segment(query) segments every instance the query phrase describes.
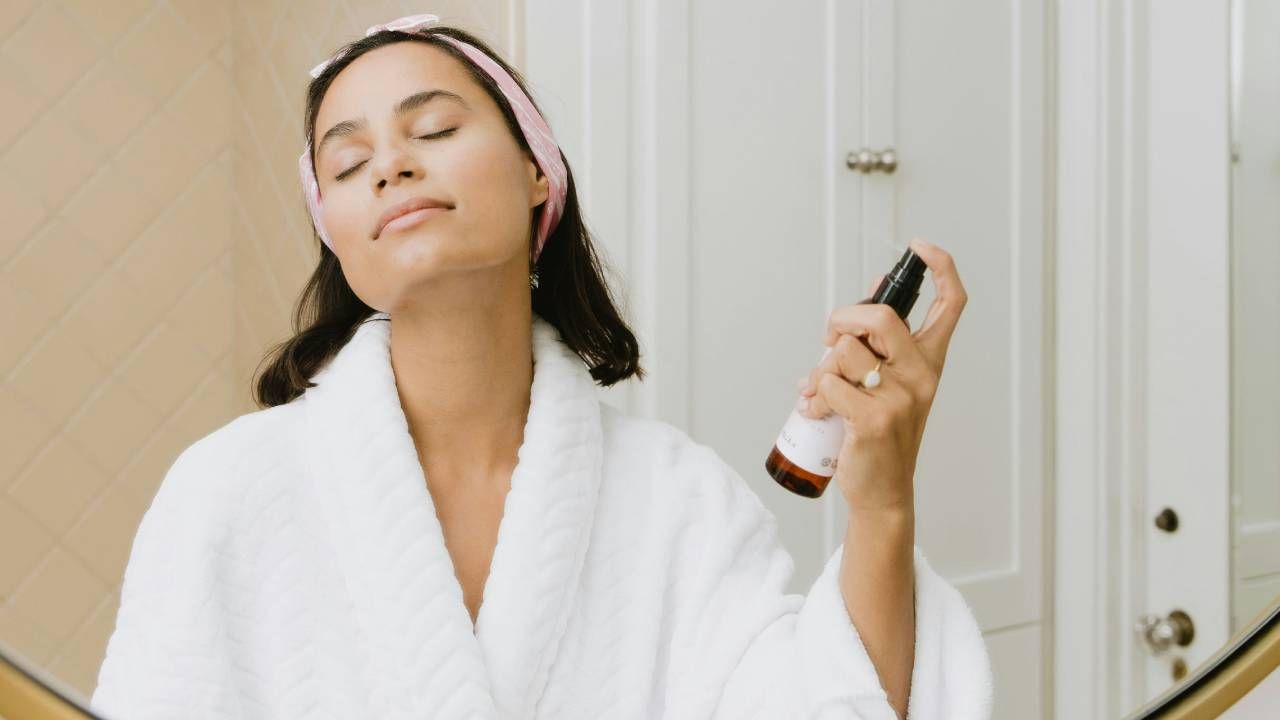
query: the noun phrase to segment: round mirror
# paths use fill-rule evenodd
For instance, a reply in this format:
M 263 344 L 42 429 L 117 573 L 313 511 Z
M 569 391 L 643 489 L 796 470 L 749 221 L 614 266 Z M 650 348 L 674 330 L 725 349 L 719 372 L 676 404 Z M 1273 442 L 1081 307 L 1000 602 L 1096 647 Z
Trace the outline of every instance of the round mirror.
M 793 572 L 766 575 L 816 608 L 833 609 L 828 560 L 849 541 L 854 513 L 834 478 L 835 456 L 813 454 L 802 498 L 772 478 L 796 376 L 813 370 L 831 311 L 853 306 L 917 237 L 946 249 L 968 294 L 931 407 L 912 467 L 916 586 L 941 590 L 981 642 L 942 687 L 990 690 L 991 718 L 1269 717 L 1280 704 L 1280 110 L 1280 2 L 964 3 L 775 3 L 645 2 L 538 3 L 498 0 L 451 3 L 438 21 L 470 33 L 521 72 L 573 175 L 558 247 L 524 281 L 524 210 L 555 205 L 545 142 L 527 108 L 501 110 L 505 84 L 483 84 L 441 44 L 419 60 L 431 70 L 411 95 L 362 60 L 390 56 L 373 47 L 326 84 L 308 71 L 398 12 L 387 2 L 25 2 L 0 9 L 0 378 L 0 718 L 89 717 L 107 658 L 120 629 L 147 627 L 150 641 L 119 640 L 121 654 L 144 646 L 150 660 L 130 665 L 132 686 L 211 705 L 262 697 L 234 682 L 192 697 L 165 675 L 273 677 L 314 669 L 313 703 L 414 702 L 433 676 L 456 677 L 528 702 L 608 687 L 611 669 L 638 646 L 611 633 L 664 631 L 679 613 L 664 605 L 602 631 L 610 610 L 579 593 L 631 587 L 604 572 L 726 557 L 655 531 L 637 534 L 668 555 L 630 565 L 598 534 L 621 525 L 589 514 L 565 520 L 582 498 L 621 497 L 589 486 L 502 528 L 516 466 L 576 458 L 575 415 L 567 412 L 536 453 L 524 452 L 520 419 L 457 426 L 429 420 L 458 389 L 506 408 L 593 392 L 604 428 L 655 426 L 709 447 L 771 514 L 769 537 L 790 553 Z M 372 307 L 418 308 L 420 348 L 347 379 L 334 394 L 308 391 L 339 350 L 387 340 Z M 584 375 L 538 393 L 523 351 L 557 352 L 552 332 L 575 337 Z M 205 439 L 228 430 L 264 456 L 288 452 L 306 471 L 240 473 L 245 454 L 212 452 Z M 282 637 L 235 621 L 264 608 L 299 637 L 333 639 L 334 652 L 281 650 Z M 933 267 L 905 321 L 913 332 L 937 315 Z M 680 518 L 695 514 L 681 504 L 634 499 L 618 516 Z M 399 663 L 440 636 L 464 649 L 434 656 L 441 668 Z M 150 611 L 121 612 L 129 567 L 152 598 Z M 606 483 L 666 457 L 655 444 L 621 462 Z M 525 594 L 530 556 L 560 575 Z M 441 346 L 455 350 L 444 379 L 423 369 Z M 916 643 L 886 643 L 932 658 L 926 617 Z M 667 672 L 638 698 L 703 665 L 691 661 Z M 326 245 L 312 220 L 329 215 L 338 245 Z M 447 594 L 445 620 L 413 614 Z M 431 485 L 423 478 L 472 475 L 490 482 Z M 893 362 L 865 390 L 893 391 Z M 297 583 L 278 580 L 273 562 L 297 570 Z M 564 613 L 554 621 L 527 613 L 535 604 Z M 587 544 L 536 554 L 569 536 Z M 451 463 L 423 450 L 429 445 L 459 454 Z M 272 484 L 316 491 L 301 501 Z M 278 426 L 302 439 L 268 443 Z M 556 665 L 577 646 L 582 667 Z M 738 680 L 735 698 L 765 685 Z M 887 694 L 905 701 L 901 672 Z M 643 356 L 648 380 L 627 374 Z

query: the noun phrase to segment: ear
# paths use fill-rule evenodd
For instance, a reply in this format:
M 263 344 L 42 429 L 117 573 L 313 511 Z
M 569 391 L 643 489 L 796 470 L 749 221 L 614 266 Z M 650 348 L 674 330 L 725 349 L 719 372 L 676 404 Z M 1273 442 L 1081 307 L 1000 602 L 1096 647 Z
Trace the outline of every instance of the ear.
M 529 166 L 531 174 L 532 192 L 531 190 L 532 201 L 531 208 L 535 207 L 546 201 L 549 197 L 549 183 L 545 175 L 541 170 L 536 161 L 529 160 Z

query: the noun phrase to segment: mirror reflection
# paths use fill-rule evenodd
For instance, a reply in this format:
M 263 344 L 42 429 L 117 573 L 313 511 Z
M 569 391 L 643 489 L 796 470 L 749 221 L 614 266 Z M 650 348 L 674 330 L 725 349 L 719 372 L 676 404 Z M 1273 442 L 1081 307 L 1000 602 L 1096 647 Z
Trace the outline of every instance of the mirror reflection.
M 1220 694 L 1184 716 L 1261 717 L 1280 700 L 1272 627 L 1280 594 L 1280 210 L 1280 9 L 1263 0 L 1187 6 L 1141 0 L 1125 3 L 690 3 L 678 12 L 646 2 L 569 5 L 488 0 L 405 10 L 398 3 L 174 2 L 88 4 L 35 0 L 0 9 L 0 154 L 3 437 L 0 495 L 0 717 L 51 717 L 46 692 L 103 717 L 380 717 L 400 713 L 527 717 L 1145 717 L 1216 675 Z

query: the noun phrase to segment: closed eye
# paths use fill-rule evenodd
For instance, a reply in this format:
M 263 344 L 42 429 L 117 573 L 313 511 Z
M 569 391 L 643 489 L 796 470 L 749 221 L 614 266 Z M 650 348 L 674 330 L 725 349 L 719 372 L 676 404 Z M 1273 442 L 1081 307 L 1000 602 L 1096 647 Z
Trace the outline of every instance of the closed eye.
M 448 136 L 459 130 L 455 127 L 437 133 L 415 137 L 415 139 L 422 139 L 427 140 L 436 139 Z M 363 165 L 367 161 L 362 161 L 334 177 L 336 181 L 341 181 L 353 173 Z

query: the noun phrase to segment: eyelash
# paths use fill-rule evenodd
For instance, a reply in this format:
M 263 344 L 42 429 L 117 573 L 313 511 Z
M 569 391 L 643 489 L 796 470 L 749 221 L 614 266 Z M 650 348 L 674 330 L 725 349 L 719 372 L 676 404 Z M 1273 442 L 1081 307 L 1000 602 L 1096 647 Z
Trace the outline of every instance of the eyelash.
M 452 128 L 450 129 L 427 135 L 421 136 L 416 136 L 415 139 L 436 139 L 446 137 L 454 133 L 459 128 Z M 341 181 L 356 171 L 366 161 L 362 161 L 344 171 L 335 177 L 335 181 Z

